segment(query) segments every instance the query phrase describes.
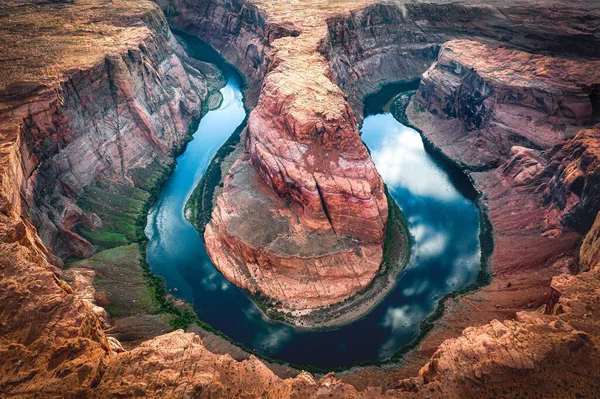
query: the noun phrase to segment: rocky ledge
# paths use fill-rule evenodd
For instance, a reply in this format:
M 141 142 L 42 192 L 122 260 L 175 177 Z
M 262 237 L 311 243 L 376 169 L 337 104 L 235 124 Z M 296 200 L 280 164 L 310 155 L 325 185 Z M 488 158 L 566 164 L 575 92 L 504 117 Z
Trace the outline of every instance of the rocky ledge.
M 417 120 L 422 113 L 416 108 L 423 108 L 432 118 L 436 131 L 427 137 L 432 140 L 453 158 L 470 168 L 482 168 L 499 165 L 508 157 L 513 146 L 522 146 L 537 150 L 546 150 L 574 136 L 581 126 L 593 123 L 596 117 L 595 108 L 599 106 L 598 97 L 600 74 L 600 62 L 596 60 L 575 60 L 571 58 L 554 57 L 490 45 L 468 40 L 454 40 L 443 45 L 433 66 L 423 74 L 421 84 L 411 107 L 406 112 L 419 127 L 428 125 L 425 120 Z

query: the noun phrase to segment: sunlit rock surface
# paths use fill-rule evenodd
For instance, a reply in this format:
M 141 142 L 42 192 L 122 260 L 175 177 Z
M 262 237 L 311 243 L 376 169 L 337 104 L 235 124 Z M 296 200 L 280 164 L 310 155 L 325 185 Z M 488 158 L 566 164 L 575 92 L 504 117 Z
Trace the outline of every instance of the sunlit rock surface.
M 282 310 L 298 310 L 318 308 L 338 302 L 367 287 L 378 271 L 381 263 L 388 209 L 382 181 L 360 137 L 355 117 L 341 90 L 328 79 L 329 69 L 325 60 L 316 50 L 318 39 L 317 33 L 325 28 L 325 11 L 314 15 L 315 19 L 304 20 L 301 16 L 309 14 L 299 11 L 294 16 L 293 25 L 302 32 L 300 36 L 287 36 L 273 42 L 269 63 L 272 67 L 265 76 L 257 106 L 249 115 L 245 153 L 230 171 L 205 234 L 208 252 L 217 268 L 232 282 L 254 293 L 261 293 L 280 302 Z M 277 10 L 277 4 L 264 4 L 268 17 Z M 275 22 L 282 16 L 275 14 Z

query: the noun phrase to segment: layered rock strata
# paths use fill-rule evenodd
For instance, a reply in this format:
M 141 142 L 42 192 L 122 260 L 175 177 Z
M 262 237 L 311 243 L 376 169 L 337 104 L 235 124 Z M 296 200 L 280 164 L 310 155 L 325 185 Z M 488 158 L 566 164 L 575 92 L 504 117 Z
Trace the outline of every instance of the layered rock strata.
M 246 99 L 247 105 L 251 107 L 255 106 L 259 96 L 261 84 L 267 71 L 271 66 L 271 43 L 278 38 L 289 36 L 298 36 L 299 32 L 292 24 L 285 21 L 278 23 L 267 20 L 265 12 L 251 2 L 238 0 L 202 0 L 198 1 L 184 0 L 158 0 L 166 15 L 171 26 L 184 32 L 198 36 L 210 43 L 231 64 L 240 69 L 247 82 Z
M 165 18 L 157 7 L 145 10 L 138 5 L 127 12 L 140 14 L 139 20 L 119 29 L 120 20 L 110 20 L 82 40 L 80 44 L 91 49 L 86 55 L 81 54 L 74 43 L 67 46 L 59 60 L 42 60 L 43 66 L 29 65 L 20 70 L 14 65 L 7 65 L 10 85 L 6 79 L 2 88 L 3 119 L 13 121 L 5 136 L 17 145 L 20 169 L 17 173 L 28 206 L 31 219 L 45 245 L 61 258 L 89 256 L 94 250 L 90 242 L 76 233 L 77 227 L 83 226 L 92 231 L 102 227 L 102 221 L 92 213 L 84 212 L 76 203 L 84 194 L 84 186 L 119 183 L 131 186 L 142 184 L 139 172 L 150 165 L 171 165 L 174 151 L 180 148 L 187 136 L 190 122 L 199 117 L 202 104 L 209 92 L 205 75 L 218 81 L 218 72 L 207 64 L 186 62 L 184 53 L 167 26 Z M 59 39 L 61 35 L 77 37 L 81 19 L 87 22 L 94 10 L 83 2 L 81 14 L 33 44 L 35 32 L 23 33 L 23 44 L 43 51 L 63 44 Z M 10 15 L 27 23 L 26 18 L 37 11 L 27 8 Z M 46 17 L 50 20 L 60 20 L 60 9 L 49 8 Z M 112 34 L 118 45 L 103 43 L 101 33 Z M 23 49 L 12 49 L 8 56 L 21 57 Z M 128 14 L 114 17 L 127 20 Z
M 522 146 L 537 150 L 547 150 L 573 136 L 583 125 L 593 123 L 594 105 L 590 96 L 600 80 L 600 62 L 596 60 L 577 60 L 547 56 L 492 46 L 473 41 L 457 40 L 444 44 L 435 63 L 423 74 L 421 84 L 407 113 L 420 127 L 429 124 L 427 118 L 436 126 L 435 141 L 441 145 L 450 156 L 471 168 L 497 166 L 506 160 L 513 146 Z M 420 112 L 417 108 L 423 108 L 426 112 Z M 415 121 L 423 114 L 423 120 Z
M 328 19 L 328 32 L 321 45 L 321 50 L 331 62 L 333 80 L 348 94 L 350 103 L 359 117 L 362 111 L 362 99 L 368 94 L 377 90 L 382 84 L 419 79 L 436 59 L 441 45 L 450 40 L 459 38 L 474 39 L 488 43 L 502 42 L 511 47 L 538 53 L 545 52 L 572 54 L 597 57 L 600 40 L 600 33 L 594 21 L 599 17 L 597 5 L 590 1 L 580 1 L 574 4 L 557 1 L 543 2 L 529 2 L 507 1 L 502 3 L 486 1 L 460 3 L 440 0 L 434 1 L 417 1 L 400 4 L 391 2 L 373 4 L 358 10 L 351 10 L 350 15 L 339 15 Z
M 249 116 L 245 146 L 246 151 L 231 168 L 205 234 L 207 249 L 215 265 L 230 281 L 254 293 L 263 294 L 280 303 L 279 309 L 299 311 L 327 306 L 341 301 L 366 288 L 375 276 L 381 265 L 387 213 L 387 202 L 382 181 L 359 135 L 356 120 L 341 91 L 327 77 L 330 73 L 326 62 L 316 51 L 318 38 L 299 14 L 293 22 L 301 33 L 299 37 L 287 36 L 271 42 L 272 53 L 257 105 Z

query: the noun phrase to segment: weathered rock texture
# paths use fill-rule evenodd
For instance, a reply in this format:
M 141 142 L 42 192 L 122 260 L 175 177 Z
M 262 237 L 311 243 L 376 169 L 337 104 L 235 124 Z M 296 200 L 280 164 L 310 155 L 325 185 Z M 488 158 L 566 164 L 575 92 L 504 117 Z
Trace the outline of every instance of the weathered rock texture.
M 550 176 L 550 181 L 546 184 L 543 194 L 546 203 L 552 204 L 554 212 L 549 216 L 562 221 L 568 226 L 582 233 L 589 231 L 596 215 L 600 209 L 600 125 L 595 125 L 593 128 L 582 130 L 572 139 L 567 141 L 564 145 L 554 151 L 550 152 L 551 157 L 541 176 Z
M 188 0 L 158 0 L 166 15 L 172 27 L 188 33 L 196 35 L 207 41 L 224 56 L 227 61 L 240 69 L 247 81 L 246 100 L 249 106 L 254 106 L 257 101 L 262 81 L 271 63 L 269 55 L 272 43 L 275 39 L 286 36 L 296 36 L 300 33 L 289 23 L 275 23 L 266 19 L 265 12 L 250 2 L 239 0 L 202 0 L 198 1 Z
M 93 246 L 73 230 L 83 224 L 91 230 L 101 227 L 102 221 L 93 214 L 83 212 L 75 202 L 84 195 L 84 187 L 105 182 L 118 182 L 132 186 L 141 182 L 139 172 L 151 164 L 166 165 L 172 163 L 173 152 L 181 147 L 188 134 L 188 127 L 192 119 L 199 117 L 202 103 L 208 94 L 205 73 L 215 80 L 217 72 L 202 63 L 185 63 L 185 55 L 168 28 L 165 18 L 157 7 L 145 9 L 141 6 L 128 5 L 127 12 L 140 15 L 123 29 L 118 26 L 132 16 L 124 15 L 114 16 L 98 28 L 99 33 L 90 32 L 80 44 L 60 42 L 60 35 L 76 37 L 82 20 L 91 20 L 96 11 L 82 3 L 80 15 L 63 21 L 58 7 L 46 7 L 44 18 L 64 22 L 34 44 L 30 43 L 39 31 L 24 32 L 23 44 L 47 52 L 56 48 L 64 53 L 57 64 L 28 65 L 21 72 L 16 65 L 7 64 L 4 68 L 9 77 L 1 88 L 4 119 L 15 121 L 5 135 L 13 138 L 18 147 L 22 170 L 17 173 L 26 187 L 25 197 L 30 209 L 30 216 L 43 242 L 61 258 L 88 256 L 93 252 Z M 11 17 L 26 23 L 34 12 L 30 6 L 11 13 Z M 110 33 L 118 44 L 107 44 L 102 41 L 100 33 Z M 13 48 L 6 56 L 22 57 L 23 49 Z M 85 56 L 81 54 L 78 45 L 92 48 Z M 37 71 L 36 80 L 30 79 Z
M 387 202 L 382 181 L 359 136 L 356 120 L 340 89 L 327 78 L 330 73 L 326 61 L 316 51 L 318 37 L 311 29 L 320 22 L 320 32 L 324 31 L 325 12 L 320 19 L 305 21 L 301 12 L 292 22 L 301 33 L 298 37 L 286 36 L 272 42 L 267 73 L 264 79 L 258 104 L 249 117 L 245 147 L 246 152 L 230 170 L 213 214 L 213 219 L 204 232 L 207 249 L 215 265 L 232 282 L 255 293 L 260 293 L 280 302 L 282 310 L 303 310 L 327 306 L 345 299 L 368 286 L 380 268 L 387 217 Z M 264 3 L 268 13 L 277 5 Z M 281 15 L 273 18 L 276 25 Z
M 579 267 L 582 272 L 596 268 L 600 262 L 600 212 L 596 217 L 594 224 L 586 236 L 581 246 L 579 255 L 580 257 Z
M 460 38 L 477 39 L 483 42 L 502 42 L 512 47 L 537 52 L 563 53 L 597 57 L 600 40 L 600 33 L 594 21 L 599 17 L 597 6 L 593 1 L 579 1 L 575 4 L 557 1 L 541 2 L 506 1 L 499 3 L 494 1 L 460 2 L 436 0 L 432 1 L 416 1 L 400 4 L 391 2 L 371 5 L 358 10 L 351 10 L 350 15 L 340 15 L 329 19 L 327 36 L 321 44 L 321 50 L 331 62 L 333 80 L 348 94 L 350 103 L 357 114 L 361 115 L 363 98 L 383 84 L 420 78 L 436 59 L 441 45 L 450 40 Z
M 593 122 L 593 106 L 590 96 L 600 79 L 600 61 L 589 61 L 547 56 L 503 48 L 497 48 L 474 41 L 458 40 L 448 42 L 442 46 L 437 61 L 423 75 L 420 87 L 414 99 L 414 107 L 423 108 L 437 127 L 437 136 L 450 156 L 471 168 L 496 166 L 505 160 L 512 146 L 518 145 L 540 150 L 548 149 L 573 136 L 582 126 Z M 416 120 L 420 112 L 410 107 L 408 114 Z M 429 123 L 424 120 L 416 123 L 423 125 Z M 440 118 L 446 123 L 437 123 Z

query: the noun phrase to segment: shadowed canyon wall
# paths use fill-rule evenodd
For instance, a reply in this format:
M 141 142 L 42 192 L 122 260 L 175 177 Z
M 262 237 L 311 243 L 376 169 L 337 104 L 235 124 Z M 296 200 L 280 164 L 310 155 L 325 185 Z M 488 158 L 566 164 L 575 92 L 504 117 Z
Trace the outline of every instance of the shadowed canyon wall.
M 218 72 L 210 65 L 189 60 L 171 33 L 164 17 L 159 10 L 152 10 L 143 16 L 147 29 L 158 34 L 142 38 L 136 46 L 114 54 L 108 54 L 99 64 L 72 73 L 55 88 L 38 94 L 35 102 L 28 103 L 20 133 L 22 138 L 20 152 L 27 182 L 27 200 L 31 206 L 31 219 L 44 243 L 60 258 L 90 256 L 94 250 L 92 244 L 75 232 L 75 228 L 83 225 L 92 231 L 102 226 L 102 221 L 95 214 L 83 211 L 76 203 L 84 194 L 85 186 L 119 183 L 131 186 L 144 184 L 142 171 L 147 168 L 158 168 L 171 164 L 173 155 L 185 142 L 191 121 L 198 118 L 209 91 L 205 75 L 218 82 Z
M 240 70 L 247 81 L 246 101 L 248 106 L 253 107 L 257 102 L 261 84 L 267 71 L 272 67 L 269 55 L 271 43 L 278 38 L 288 36 L 296 36 L 300 33 L 290 25 L 268 22 L 264 12 L 255 5 L 249 2 L 240 0 L 195 1 L 185 0 L 158 0 L 157 2 L 162 8 L 172 27 L 190 34 L 195 35 L 210 43 L 229 63 L 235 66 Z

